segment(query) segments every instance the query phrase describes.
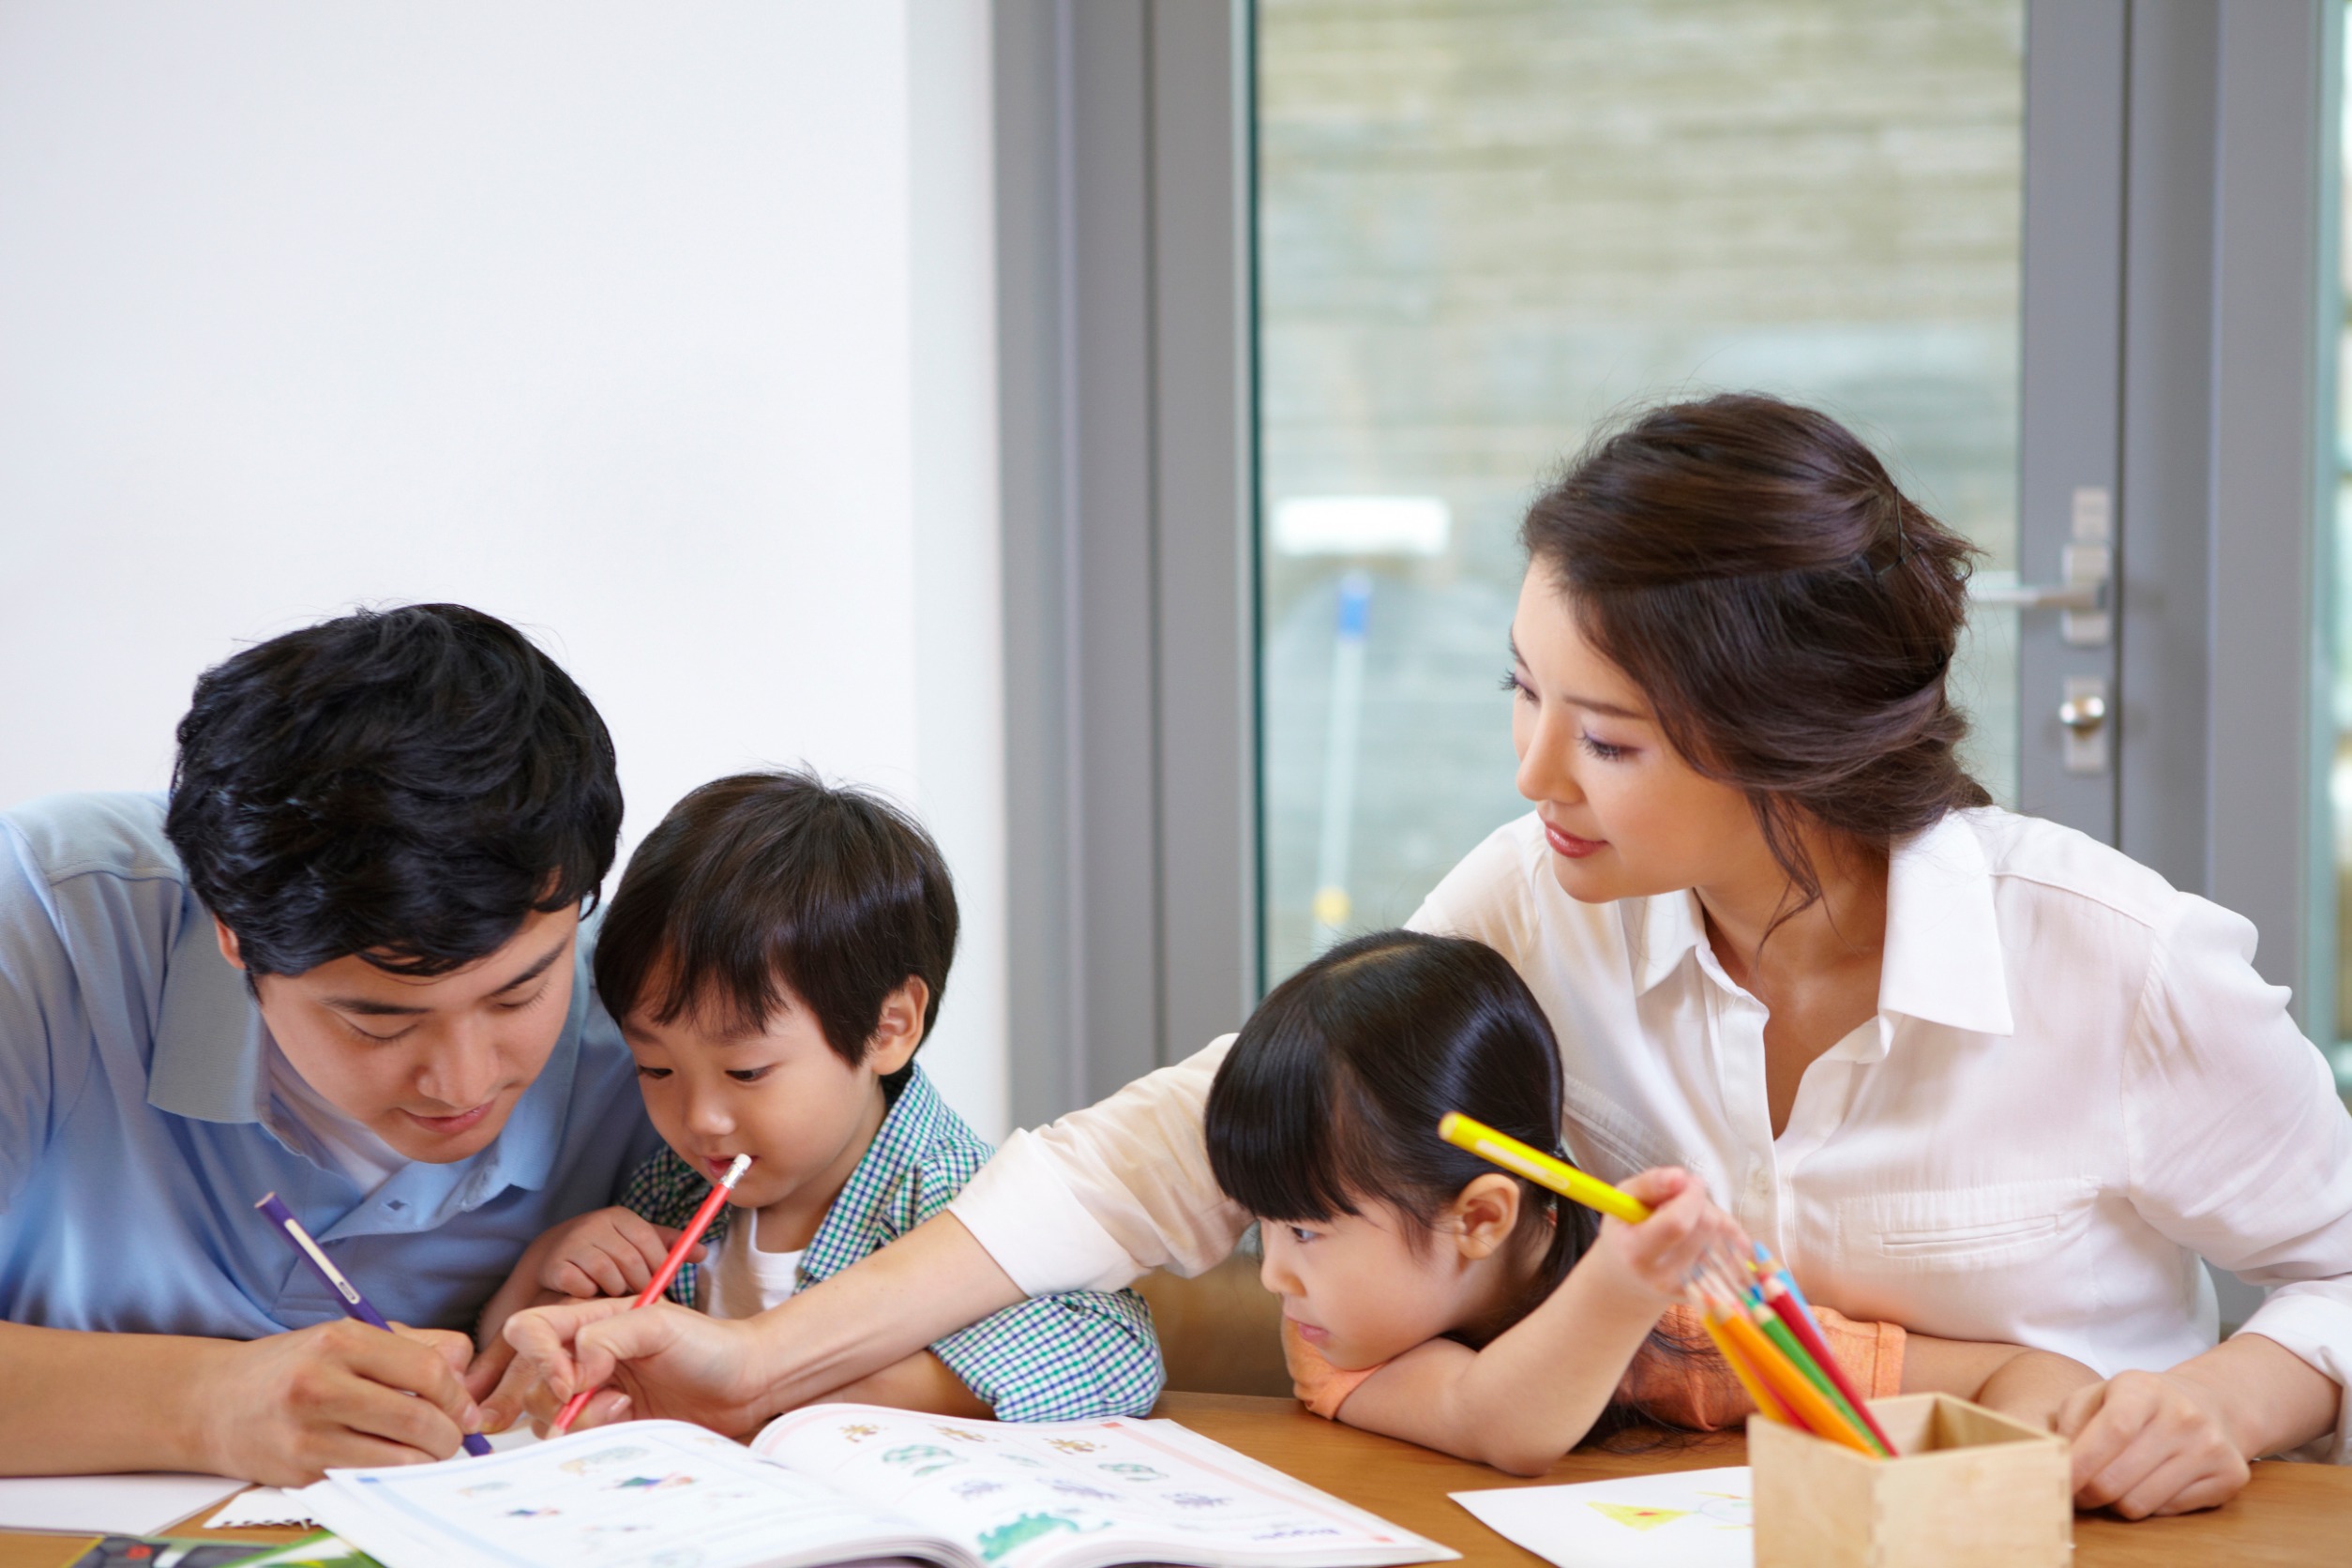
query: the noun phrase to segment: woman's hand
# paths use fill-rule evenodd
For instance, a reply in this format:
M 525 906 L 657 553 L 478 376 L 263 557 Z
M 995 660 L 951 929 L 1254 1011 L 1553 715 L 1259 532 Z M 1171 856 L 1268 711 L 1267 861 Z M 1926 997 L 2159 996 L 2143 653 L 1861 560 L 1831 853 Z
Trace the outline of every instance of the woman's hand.
M 688 1421 L 731 1436 L 748 1436 L 765 1417 L 766 1379 L 761 1374 L 761 1319 L 727 1322 L 660 1300 L 639 1310 L 627 1299 L 606 1299 L 520 1311 L 505 1326 L 517 1359 L 489 1407 L 496 1414 L 516 1400 L 541 1426 L 550 1421 L 578 1388 L 597 1389 L 574 1425 L 579 1429 L 625 1419 L 669 1418 Z
M 2227 1428 L 2221 1395 L 2199 1381 L 2172 1373 L 2128 1371 L 2067 1396 L 2054 1417 L 2054 1429 L 2073 1441 L 2076 1506 L 2087 1509 L 2107 1507 L 2128 1520 L 2220 1506 L 2239 1492 L 2251 1477 L 2247 1458 Z
M 1621 1184 L 1624 1191 L 1652 1209 L 1650 1218 L 1636 1225 L 1607 1217 L 1589 1258 L 1621 1288 L 1639 1292 L 1657 1313 L 1684 1296 L 1692 1271 L 1717 1246 L 1726 1246 L 1743 1258 L 1749 1246 L 1739 1226 L 1710 1200 L 1700 1179 L 1676 1167 L 1643 1171 Z

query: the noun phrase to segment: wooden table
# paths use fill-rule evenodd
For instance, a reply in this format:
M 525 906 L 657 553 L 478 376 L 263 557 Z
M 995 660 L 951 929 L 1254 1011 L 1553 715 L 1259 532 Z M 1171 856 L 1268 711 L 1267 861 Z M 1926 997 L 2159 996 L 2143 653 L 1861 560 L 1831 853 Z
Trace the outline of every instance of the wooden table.
M 1645 1453 L 1578 1452 L 1562 1460 L 1545 1477 L 1531 1482 L 1309 1416 L 1289 1399 L 1173 1393 L 1154 1411 L 1462 1553 L 1466 1568 L 1547 1568 L 1541 1560 L 1495 1534 L 1448 1498 L 1450 1491 L 1570 1482 L 1744 1463 L 1744 1441 L 1734 1435 L 1691 1440 Z M 2076 1516 L 2076 1568 L 2137 1568 L 2141 1565 L 2341 1564 L 2352 1561 L 2352 1469 L 2265 1461 L 2239 1499 L 2218 1511 L 2133 1524 L 2100 1515 Z M 79 1538 L 0 1533 L 0 1568 L 61 1568 L 86 1545 Z M 294 1530 L 217 1532 L 185 1527 L 172 1533 L 272 1544 L 298 1538 Z

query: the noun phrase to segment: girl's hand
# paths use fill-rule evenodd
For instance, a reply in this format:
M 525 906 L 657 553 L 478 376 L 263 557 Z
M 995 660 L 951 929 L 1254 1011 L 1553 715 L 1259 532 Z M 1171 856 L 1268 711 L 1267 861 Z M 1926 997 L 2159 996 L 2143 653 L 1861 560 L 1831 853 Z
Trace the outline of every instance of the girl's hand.
M 1724 1244 L 1743 1255 L 1748 1244 L 1738 1225 L 1708 1199 L 1702 1181 L 1678 1168 L 1662 1168 L 1642 1172 L 1621 1184 L 1624 1191 L 1651 1208 L 1651 1217 L 1638 1225 L 1606 1217 L 1591 1257 L 1650 1309 L 1660 1313 L 1683 1296 L 1691 1272 L 1711 1250 Z
M 536 1261 L 529 1282 L 536 1288 L 573 1299 L 636 1295 L 650 1282 L 680 1233 L 675 1229 L 655 1225 L 626 1208 L 612 1207 L 584 1214 L 543 1234 L 530 1248 Z M 701 1262 L 707 1249 L 700 1243 L 686 1255 L 688 1262 Z

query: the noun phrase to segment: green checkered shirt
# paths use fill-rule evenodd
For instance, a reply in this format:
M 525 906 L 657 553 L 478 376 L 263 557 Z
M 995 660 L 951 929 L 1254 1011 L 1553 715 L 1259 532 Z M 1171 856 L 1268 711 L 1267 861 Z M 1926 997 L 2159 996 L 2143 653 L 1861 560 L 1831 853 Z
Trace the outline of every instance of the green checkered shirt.
M 1061 1421 L 1147 1412 L 1165 1381 L 1160 1351 L 1146 1303 L 1132 1290 L 1067 1292 L 1033 1298 L 940 1339 L 928 1348 L 1003 1421 Z M 795 1277 L 798 1291 L 851 1266 L 943 1210 L 993 1153 L 940 1098 L 919 1067 L 912 1067 L 871 1142 L 802 1256 Z M 681 1228 L 711 1189 L 708 1179 L 666 1146 L 635 1171 L 623 1197 L 624 1205 L 655 1224 Z M 695 1305 L 697 1267 L 689 1263 L 676 1275 L 668 1295 L 683 1304 Z M 723 1207 L 705 1238 L 715 1249 L 736 1214 Z

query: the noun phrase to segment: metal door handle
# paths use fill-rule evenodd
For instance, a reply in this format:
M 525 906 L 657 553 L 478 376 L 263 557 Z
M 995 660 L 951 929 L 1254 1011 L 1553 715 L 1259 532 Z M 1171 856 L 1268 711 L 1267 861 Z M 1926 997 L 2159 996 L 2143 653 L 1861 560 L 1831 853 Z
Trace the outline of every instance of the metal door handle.
M 2057 610 L 2062 611 L 2061 637 L 2069 646 L 2099 646 L 2108 641 L 2111 634 L 2111 591 L 2114 553 L 2105 544 L 2077 543 L 2064 546 L 2061 558 L 2063 580 L 2060 584 L 1971 582 L 1968 594 L 1973 604 L 2025 610 Z
M 2069 696 L 2060 704 L 2057 713 L 2060 723 L 2076 735 L 2087 736 L 2100 728 L 2108 715 L 2103 696 L 2093 694 Z

